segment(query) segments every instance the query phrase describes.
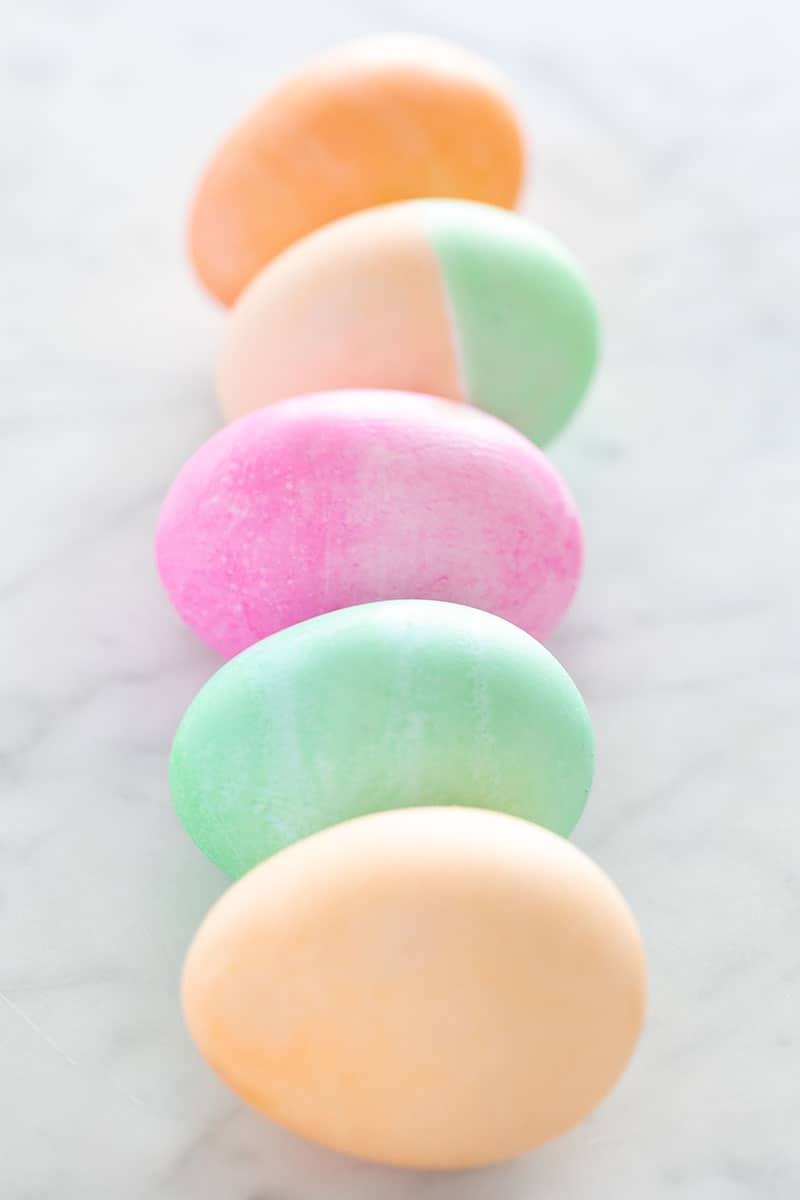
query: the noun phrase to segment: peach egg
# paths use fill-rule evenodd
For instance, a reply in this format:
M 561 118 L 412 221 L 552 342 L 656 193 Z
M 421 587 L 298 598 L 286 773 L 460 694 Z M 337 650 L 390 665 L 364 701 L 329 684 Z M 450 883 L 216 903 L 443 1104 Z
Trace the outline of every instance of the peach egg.
M 283 1126 L 337 1150 L 385 1163 L 415 1168 L 463 1168 L 515 1157 L 571 1127 L 598 1104 L 620 1076 L 640 1034 L 645 1004 L 645 964 L 636 924 L 618 890 L 590 858 L 555 834 L 515 817 L 475 809 L 429 808 L 379 813 L 337 825 L 291 846 L 241 878 L 212 909 L 193 941 L 183 973 L 183 1006 L 191 1035 L 212 1067 L 243 1099 Z

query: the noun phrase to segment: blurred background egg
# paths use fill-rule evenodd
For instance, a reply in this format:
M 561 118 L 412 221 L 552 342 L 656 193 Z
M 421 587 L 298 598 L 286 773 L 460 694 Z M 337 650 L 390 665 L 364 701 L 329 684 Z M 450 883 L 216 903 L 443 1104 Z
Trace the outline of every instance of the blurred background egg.
M 194 699 L 180 725 L 170 760 L 170 789 L 181 821 L 201 849 L 228 874 L 237 877 L 276 851 L 327 826 L 381 809 L 447 804 L 490 808 L 527 818 L 565 835 L 572 831 L 585 804 L 593 773 L 593 735 L 584 703 L 569 675 L 539 642 L 497 616 L 460 605 L 420 600 L 394 600 L 344 609 L 283 630 L 248 649 L 217 672 Z
M 514 1157 L 571 1127 L 603 1098 L 621 1074 L 639 1036 L 645 1004 L 645 967 L 639 935 L 627 905 L 606 875 L 572 844 L 515 817 L 475 810 L 431 808 L 381 813 L 333 827 L 292 847 L 258 867 L 232 887 L 209 913 L 190 947 L 183 978 L 183 1005 L 190 1033 L 211 1066 L 243 1099 L 282 1125 L 339 1151 L 390 1164 L 422 1168 L 466 1168 Z
M 582 271 L 558 240 L 519 216 L 491 206 L 460 200 L 414 200 L 358 213 L 330 225 L 298 243 L 260 273 L 236 304 L 227 326 L 217 373 L 221 407 L 228 420 L 294 394 L 345 387 L 390 388 L 428 393 L 474 404 L 511 423 L 540 445 L 550 440 L 568 421 L 589 385 L 598 355 L 599 329 L 593 298 Z
M 497 613 L 539 638 L 548 634 L 561 619 L 577 586 L 583 552 L 579 521 L 572 497 L 550 461 L 519 432 L 477 409 L 436 398 L 396 392 L 342 391 L 287 400 L 244 417 L 214 435 L 183 467 L 163 503 L 157 531 L 157 561 L 163 584 L 182 619 L 210 645 L 228 657 L 284 627 L 329 611 L 376 600 L 416 598 L 452 601 Z
M 518 195 L 523 173 L 523 136 L 502 82 L 483 60 L 443 41 L 420 36 L 388 35 L 360 40 L 316 59 L 268 94 L 236 128 L 213 157 L 198 187 L 190 218 L 190 252 L 197 274 L 211 293 L 229 305 L 261 267 L 297 239 L 332 220 L 370 206 L 418 196 L 456 196 L 512 207 Z

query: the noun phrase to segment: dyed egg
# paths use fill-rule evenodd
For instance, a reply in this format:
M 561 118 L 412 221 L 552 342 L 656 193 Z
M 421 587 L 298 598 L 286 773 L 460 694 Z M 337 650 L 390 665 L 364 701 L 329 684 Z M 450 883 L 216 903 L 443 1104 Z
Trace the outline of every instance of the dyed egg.
M 486 807 L 530 819 L 562 834 L 570 833 L 581 813 L 592 781 L 593 733 L 582 698 L 568 674 L 538 641 L 496 616 L 464 606 L 431 601 L 396 600 L 347 608 L 289 628 L 249 648 L 217 673 L 193 700 L 176 735 L 170 766 L 170 787 L 179 818 L 202 851 L 227 874 L 237 877 L 277 851 L 332 824 L 379 810 L 433 805 Z
M 293 242 L 332 220 L 373 205 L 420 196 L 456 196 L 512 207 L 522 184 L 523 137 L 502 83 L 482 60 L 436 39 L 394 35 L 358 41 L 319 58 L 266 97 L 231 134 L 213 158 L 198 188 L 190 218 L 190 252 L 196 271 L 208 290 L 224 303 L 230 305 L 258 270 Z
M 439 399 L 402 393 L 339 392 L 294 399 L 251 414 L 214 435 L 182 469 L 163 504 L 157 532 L 157 563 L 164 585 L 180 616 L 210 645 L 228 657 L 280 629 L 328 611 L 381 599 L 410 598 L 449 600 L 494 612 L 540 638 L 551 631 L 563 614 L 578 583 L 582 540 L 574 503 L 551 463 L 523 436 L 485 413 Z
M 565 1131 L 595 1107 L 619 1078 L 641 1032 L 645 1002 L 645 967 L 640 937 L 628 906 L 607 876 L 583 853 L 548 831 L 509 816 L 476 810 L 431 808 L 381 813 L 329 828 L 262 864 L 228 890 L 205 919 L 188 953 L 183 978 L 183 1005 L 190 1033 L 211 1066 L 242 1098 L 281 1125 L 334 1149 L 399 1167 L 465 1168 L 512 1158 Z
M 504 419 L 541 445 L 553 437 L 569 419 L 589 384 L 598 354 L 598 324 L 593 300 L 578 266 L 556 240 L 513 213 L 464 201 L 418 200 L 358 213 L 321 230 L 291 248 L 257 277 L 238 302 L 229 321 L 218 368 L 220 404 L 228 420 L 294 394 L 345 387 L 376 387 L 423 392 L 473 404 Z

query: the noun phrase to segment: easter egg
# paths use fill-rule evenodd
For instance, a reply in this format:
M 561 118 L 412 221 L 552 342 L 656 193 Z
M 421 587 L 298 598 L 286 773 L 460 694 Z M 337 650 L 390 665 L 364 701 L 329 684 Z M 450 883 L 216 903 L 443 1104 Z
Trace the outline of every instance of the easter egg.
M 551 439 L 570 418 L 590 382 L 598 352 L 598 320 L 588 284 L 568 252 L 551 236 L 513 213 L 468 201 L 414 200 L 358 213 L 328 226 L 293 246 L 255 279 L 232 311 L 219 360 L 218 387 L 222 411 L 228 420 L 294 394 L 347 387 L 376 387 L 428 393 L 475 405 L 511 423 L 540 445 Z
M 229 305 L 261 267 L 296 240 L 335 219 L 370 206 L 420 196 L 456 196 L 512 207 L 523 177 L 522 134 L 502 83 L 482 60 L 445 42 L 417 36 L 392 35 L 361 40 L 320 57 L 267 95 L 226 140 L 209 164 L 196 193 L 190 219 L 190 252 L 197 274 L 211 293 Z
M 171 756 L 170 787 L 179 818 L 202 851 L 229 875 L 239 876 L 270 855 L 327 826 L 378 810 L 432 805 L 476 806 L 508 812 L 567 835 L 578 821 L 589 791 L 593 769 L 593 735 L 584 703 L 569 675 L 540 643 L 503 619 L 466 606 L 424 600 L 394 600 L 347 608 L 293 626 L 249 648 L 218 671 L 194 699 L 179 728 Z
M 575 505 L 555 469 L 535 446 L 513 429 L 485 413 L 441 399 L 390 392 L 341 392 L 298 398 L 252 413 L 215 434 L 183 467 L 164 501 L 157 530 L 157 562 L 163 583 L 178 613 L 209 645 L 228 657 L 282 628 L 331 610 L 382 599 L 413 598 L 453 601 L 494 612 L 540 638 L 555 628 L 576 589 L 581 559 L 581 536 Z
M 206 917 L 189 950 L 183 976 L 183 1007 L 190 1034 L 210 1065 L 243 1099 L 281 1125 L 333 1149 L 390 1165 L 418 1168 L 463 1168 L 493 1163 L 525 1152 L 571 1127 L 597 1105 L 619 1078 L 639 1038 L 645 1005 L 645 966 L 640 937 L 626 902 L 602 870 L 569 842 L 514 817 L 476 810 L 431 808 L 374 814 L 325 830 L 263 863 L 228 890 Z

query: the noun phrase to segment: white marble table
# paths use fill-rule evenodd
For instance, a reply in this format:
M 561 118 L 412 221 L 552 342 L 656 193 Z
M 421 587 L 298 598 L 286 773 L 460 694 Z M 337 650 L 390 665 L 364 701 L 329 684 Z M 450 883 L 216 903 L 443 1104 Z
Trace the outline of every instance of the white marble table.
M 277 5 L 260 0 L 102 5 L 54 0 L 18 6 L 5 20 L 2 122 L 2 609 L 0 873 L 0 1196 L 5 1200 L 663 1200 L 788 1200 L 800 1194 L 800 903 L 797 708 L 800 454 L 797 24 L 795 4 L 560 0 L 549 7 L 511 0 Z M 626 1080 L 590 1121 L 537 1155 L 499 1169 L 455 1177 L 408 1175 L 335 1158 L 271 1127 L 240 1105 L 209 1073 L 184 1036 L 176 998 L 183 949 L 225 882 L 178 828 L 166 791 L 167 750 L 180 713 L 216 663 L 176 621 L 156 584 L 151 539 L 158 503 L 178 465 L 215 426 L 211 378 L 221 318 L 190 279 L 182 254 L 184 205 L 197 169 L 218 135 L 276 74 L 327 43 L 399 23 L 483 48 L 510 72 L 538 148 L 528 207 L 582 256 L 602 299 L 607 348 L 601 377 L 585 410 L 555 451 L 584 511 L 589 555 L 581 597 L 552 645 L 587 695 L 600 745 L 597 783 L 576 839 L 619 881 L 640 919 L 650 954 L 652 998 L 645 1039 Z

